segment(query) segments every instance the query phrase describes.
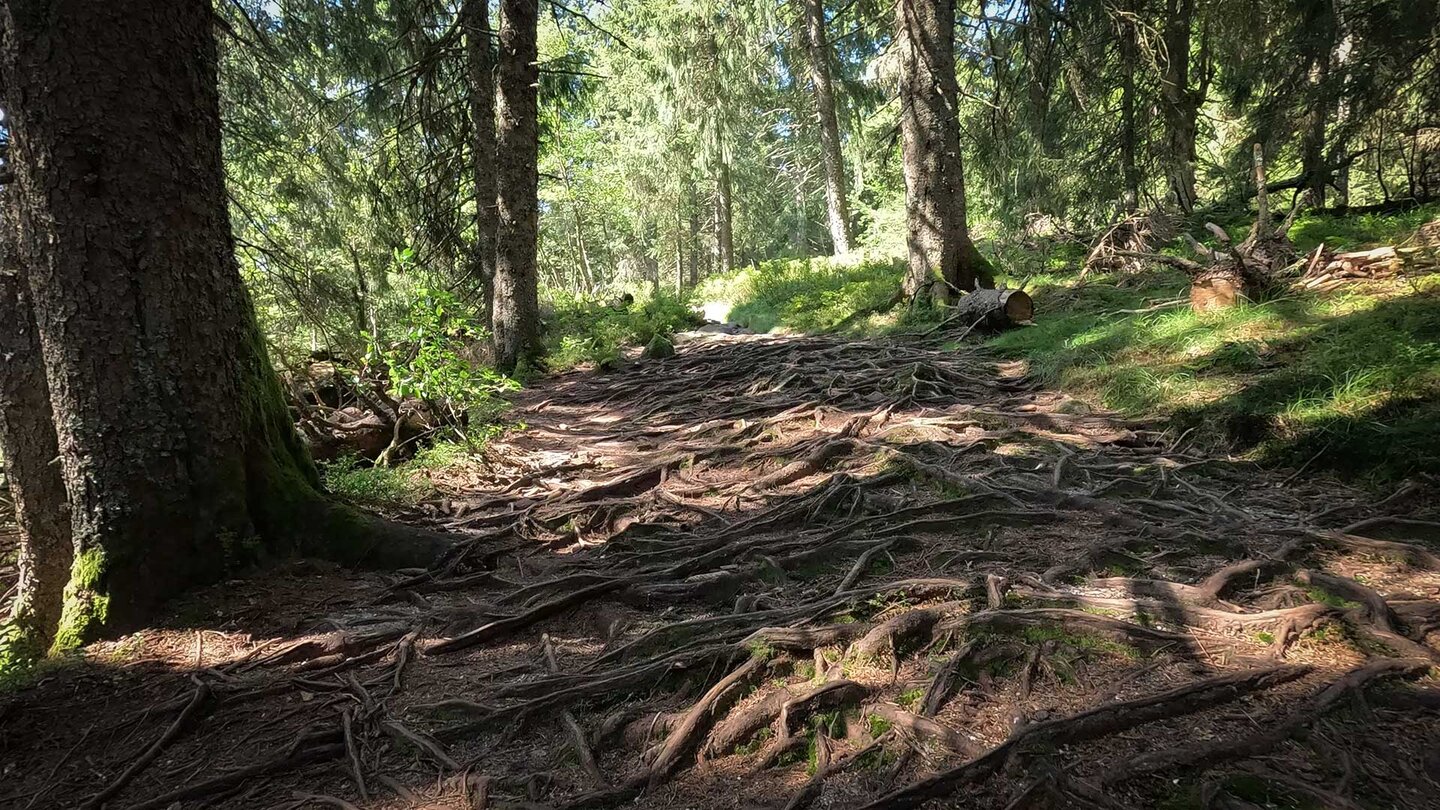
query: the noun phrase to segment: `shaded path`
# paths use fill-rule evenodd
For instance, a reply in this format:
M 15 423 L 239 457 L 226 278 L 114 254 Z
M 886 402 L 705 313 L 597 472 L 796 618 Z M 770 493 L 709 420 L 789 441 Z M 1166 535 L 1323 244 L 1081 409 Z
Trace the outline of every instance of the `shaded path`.
M 449 494 L 407 515 L 465 538 L 435 569 L 377 577 L 300 564 L 199 596 L 141 639 L 105 646 L 14 703 L 0 738 L 1 806 L 69 807 L 132 770 L 110 807 L 468 807 L 486 803 L 555 807 L 899 807 L 958 794 L 971 807 L 1251 806 L 1281 799 L 1335 806 L 1434 807 L 1439 693 L 1428 678 L 1440 626 L 1440 564 L 1421 494 L 1405 491 L 1381 504 L 1331 481 L 1295 479 L 1184 452 L 1171 438 L 1035 387 L 981 350 L 937 336 L 884 343 L 740 336 L 689 341 L 677 357 L 605 375 L 565 374 L 526 392 L 518 416 L 527 426 L 439 483 Z

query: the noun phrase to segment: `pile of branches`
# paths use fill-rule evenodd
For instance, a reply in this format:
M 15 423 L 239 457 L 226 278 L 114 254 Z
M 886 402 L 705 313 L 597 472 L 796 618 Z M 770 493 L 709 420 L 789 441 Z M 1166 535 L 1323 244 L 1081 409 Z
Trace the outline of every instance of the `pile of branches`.
M 1440 219 L 1420 227 L 1411 243 L 1379 247 L 1359 251 L 1339 252 L 1328 250 L 1323 243 L 1309 256 L 1305 272 L 1295 284 L 1299 288 L 1318 291 L 1331 290 L 1355 281 L 1391 279 L 1405 273 L 1433 272 L 1440 269 Z
M 411 456 L 421 441 L 448 426 L 456 417 L 447 409 L 421 399 L 396 397 L 390 392 L 388 376 L 372 366 L 357 370 L 346 367 L 323 351 L 312 357 L 302 368 L 288 370 L 282 374 L 288 401 L 298 431 L 316 461 L 330 461 L 346 456 L 365 459 L 383 465 Z
M 1233 306 L 1241 301 L 1261 298 L 1277 287 L 1277 279 L 1296 266 L 1296 251 L 1287 234 L 1299 209 L 1295 206 L 1278 226 L 1271 220 L 1262 147 L 1257 143 L 1254 148 L 1254 169 L 1257 194 L 1257 217 L 1245 239 L 1237 245 L 1224 229 L 1214 223 L 1206 223 L 1206 227 L 1220 244 L 1219 250 L 1200 243 L 1187 233 L 1182 234 L 1200 261 L 1164 254 L 1114 249 L 1110 253 L 1120 256 L 1169 264 L 1186 272 L 1192 279 L 1190 298 L 1192 309 L 1200 312 Z
M 1081 271 L 1081 279 L 1093 272 L 1118 272 L 1131 274 L 1144 270 L 1144 259 L 1155 251 L 1156 247 L 1170 242 L 1175 236 L 1177 225 L 1174 217 L 1159 207 L 1147 211 L 1132 213 L 1112 225 L 1093 242 Z

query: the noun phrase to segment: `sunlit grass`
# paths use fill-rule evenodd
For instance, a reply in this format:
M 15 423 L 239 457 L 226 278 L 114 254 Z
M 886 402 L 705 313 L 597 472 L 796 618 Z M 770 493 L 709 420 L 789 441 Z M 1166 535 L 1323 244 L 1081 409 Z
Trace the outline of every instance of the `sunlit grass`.
M 729 321 L 762 333 L 783 330 L 799 332 L 825 332 L 844 326 L 848 331 L 870 333 L 890 329 L 899 323 L 895 313 L 877 313 L 864 317 L 853 317 L 857 313 L 883 309 L 899 290 L 903 269 L 895 259 L 858 257 L 822 258 L 770 261 L 706 280 L 691 294 L 694 302 L 720 306 Z
M 1037 292 L 1038 326 L 999 335 L 990 344 L 1005 353 L 1029 360 L 1032 372 L 1048 383 L 1085 395 L 1105 407 L 1133 417 L 1170 417 L 1218 445 L 1246 447 L 1258 457 L 1294 462 L 1323 454 L 1333 467 L 1377 468 L 1383 477 L 1440 463 L 1440 426 L 1433 425 L 1431 404 L 1440 398 L 1440 277 L 1413 279 L 1406 283 L 1366 284 L 1328 294 L 1288 296 L 1199 315 L 1183 304 L 1153 311 L 1125 313 L 1181 297 L 1185 281 L 1163 275 L 1125 289 L 1109 284 L 1051 288 Z M 1405 453 L 1388 443 L 1406 441 Z

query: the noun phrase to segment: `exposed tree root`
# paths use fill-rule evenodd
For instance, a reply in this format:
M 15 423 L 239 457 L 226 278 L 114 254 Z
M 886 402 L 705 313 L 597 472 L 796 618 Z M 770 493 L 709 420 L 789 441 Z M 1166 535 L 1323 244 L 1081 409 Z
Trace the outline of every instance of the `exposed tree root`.
M 1268 729 L 1248 737 L 1187 746 L 1143 754 L 1110 771 L 1104 779 L 1106 785 L 1119 784 L 1144 775 L 1182 766 L 1194 772 L 1224 761 L 1247 758 L 1267 752 L 1318 719 L 1344 697 L 1362 690 L 1373 681 L 1386 677 L 1403 677 L 1421 674 L 1431 668 L 1428 662 L 1399 659 L 1382 659 L 1354 670 L 1328 686 L 1311 700 Z
M 1268 688 L 1302 676 L 1310 671 L 1309 667 L 1286 666 L 1223 674 L 1150 697 L 1108 704 L 1071 717 L 1048 721 L 1023 728 L 1008 740 L 975 760 L 898 790 L 864 805 L 864 810 L 874 810 L 913 807 L 927 800 L 946 795 L 963 786 L 990 776 L 1016 758 L 1025 758 L 1027 749 L 1075 743 L 1120 732 L 1156 720 L 1183 715 L 1233 700 L 1254 691 Z
M 629 371 L 549 380 L 528 431 L 497 439 L 473 479 L 410 514 L 466 536 L 431 567 L 325 596 L 332 633 L 264 643 L 224 660 L 194 658 L 211 690 L 209 719 L 170 731 L 166 719 L 194 712 L 190 693 L 129 711 L 128 721 L 93 734 L 124 755 L 92 758 L 94 772 L 150 808 L 197 802 L 234 807 L 375 802 L 388 789 L 409 803 L 600 808 L 629 801 L 704 805 L 715 773 L 736 770 L 799 809 L 831 786 L 848 797 L 937 767 L 941 772 L 874 801 L 873 807 L 905 806 L 962 789 L 976 807 L 1122 807 L 1114 782 L 1146 796 L 1174 766 L 1286 752 L 1244 739 L 1233 753 L 1149 751 L 1095 776 L 1070 746 L 1092 740 L 1133 752 L 1170 727 L 1146 724 L 1200 712 L 1302 676 L 1305 666 L 1215 673 L 1214 669 L 1285 654 L 1306 629 L 1338 615 L 1357 632 L 1319 635 L 1292 654 L 1317 663 L 1316 679 L 1386 646 L 1419 660 L 1440 623 L 1431 583 L 1439 566 L 1421 497 L 1375 506 L 1397 514 L 1331 532 L 1311 529 L 1335 513 L 1358 519 L 1369 500 L 1328 483 L 1273 481 L 1253 468 L 1178 450 L 1174 439 L 1078 405 L 1023 378 L 1000 378 L 983 350 L 943 345 L 945 328 L 920 340 L 868 344 L 809 338 L 687 345 L 679 356 Z M 1305 784 L 1348 801 L 1376 759 L 1415 769 L 1379 739 L 1344 729 L 1370 748 L 1321 750 L 1349 782 Z M 275 757 L 221 772 L 199 755 L 295 733 L 296 743 Z M 1440 703 L 1425 689 L 1375 695 L 1376 716 L 1394 724 Z M 1201 676 L 1206 678 L 1150 697 L 1114 702 L 1122 690 Z M 850 780 L 848 768 L 884 748 L 884 774 Z M 57 775 L 72 805 L 95 793 L 94 784 Z M 406 785 L 438 770 L 453 777 L 425 790 Z M 1196 725 L 1225 725 L 1225 708 L 1193 717 Z M 166 773 L 133 733 L 165 750 Z M 814 770 L 802 786 L 794 777 L 801 758 Z M 280 775 L 324 760 L 334 764 L 296 776 Z M 21 722 L 36 708 L 6 703 Z M 533 744 L 552 728 L 558 746 Z M 1345 504 L 1315 515 L 1315 503 Z

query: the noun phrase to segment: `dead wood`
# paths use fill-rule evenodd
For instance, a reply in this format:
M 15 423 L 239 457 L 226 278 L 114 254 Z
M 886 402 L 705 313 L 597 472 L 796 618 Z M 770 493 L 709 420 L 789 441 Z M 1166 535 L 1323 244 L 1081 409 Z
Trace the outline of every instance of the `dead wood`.
M 978 289 L 964 294 L 954 303 L 950 317 L 961 323 L 978 325 L 989 330 L 997 330 L 1009 328 L 1032 321 L 1034 317 L 1034 306 L 1030 296 L 1018 289 Z

